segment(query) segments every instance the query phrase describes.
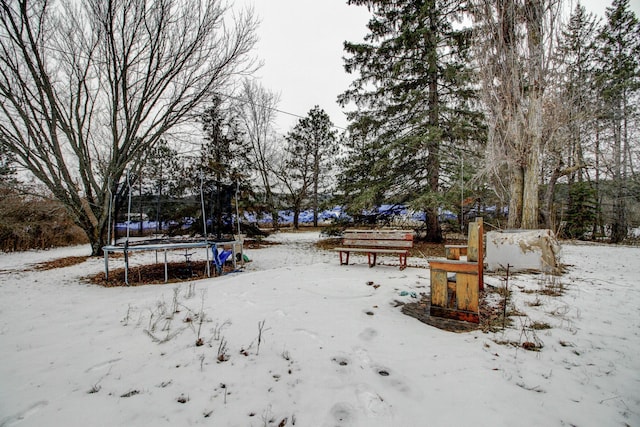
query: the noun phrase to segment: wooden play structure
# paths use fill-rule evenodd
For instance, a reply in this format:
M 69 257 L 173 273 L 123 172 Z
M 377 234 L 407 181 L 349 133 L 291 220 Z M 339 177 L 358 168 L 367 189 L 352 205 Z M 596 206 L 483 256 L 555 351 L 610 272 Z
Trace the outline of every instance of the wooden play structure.
M 402 271 L 407 265 L 407 257 L 411 248 L 413 248 L 413 232 L 400 230 L 345 230 L 341 247 L 334 248 L 334 250 L 339 252 L 340 262 L 341 265 L 348 265 L 349 261 L 349 256 L 351 252 L 360 253 L 367 253 L 369 267 L 376 266 L 377 254 L 390 254 L 399 256 L 400 268 Z
M 483 244 L 483 223 L 482 218 L 478 218 L 473 222 L 469 223 L 468 238 L 468 245 L 445 245 L 446 260 L 430 260 L 430 276 L 431 298 L 430 315 L 434 316 L 479 323 L 479 291 L 484 289 L 483 276 L 484 249 Z

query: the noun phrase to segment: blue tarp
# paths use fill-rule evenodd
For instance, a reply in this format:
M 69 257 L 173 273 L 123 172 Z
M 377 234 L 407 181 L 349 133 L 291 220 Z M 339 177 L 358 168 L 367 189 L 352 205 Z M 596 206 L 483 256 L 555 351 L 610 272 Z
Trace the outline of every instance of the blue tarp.
M 416 222 L 425 221 L 425 213 L 422 211 L 412 211 L 403 205 L 395 205 L 385 204 L 371 210 L 362 211 L 362 216 L 385 216 L 390 217 L 397 216 L 401 216 Z M 353 219 L 344 211 L 342 206 L 334 206 L 336 207 L 319 212 L 318 217 L 319 221 L 328 221 L 340 219 L 351 221 Z M 245 222 L 261 225 L 270 225 L 272 221 L 270 214 L 266 213 L 259 215 L 249 212 L 245 212 L 243 216 Z M 458 220 L 458 214 L 448 210 L 439 209 L 438 213 L 440 221 L 453 220 Z M 283 210 L 278 212 L 279 222 L 285 224 L 293 222 L 293 212 L 290 210 Z M 311 224 L 313 221 L 313 210 L 300 211 L 299 220 L 299 224 Z M 143 230 L 156 230 L 156 221 L 143 221 Z M 131 222 L 128 227 L 132 230 L 139 230 L 139 222 Z M 126 230 L 127 226 L 127 222 L 116 224 L 116 229 L 121 230 Z M 183 223 L 187 226 L 192 224 L 197 219 L 191 218 L 185 218 Z M 162 223 L 162 229 L 167 229 L 170 224 L 177 225 L 174 221 L 173 223 Z M 485 212 L 495 212 L 496 207 L 486 207 Z

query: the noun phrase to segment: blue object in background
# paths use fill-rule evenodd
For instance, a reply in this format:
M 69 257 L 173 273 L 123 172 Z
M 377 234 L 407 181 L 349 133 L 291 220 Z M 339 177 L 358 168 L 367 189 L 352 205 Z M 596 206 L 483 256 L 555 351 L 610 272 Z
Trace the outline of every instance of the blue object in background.
M 215 243 L 212 247 L 213 258 L 213 262 L 215 266 L 217 274 L 220 275 L 222 274 L 222 269 L 225 262 L 232 254 L 232 250 L 224 250 L 218 251 L 217 245 Z

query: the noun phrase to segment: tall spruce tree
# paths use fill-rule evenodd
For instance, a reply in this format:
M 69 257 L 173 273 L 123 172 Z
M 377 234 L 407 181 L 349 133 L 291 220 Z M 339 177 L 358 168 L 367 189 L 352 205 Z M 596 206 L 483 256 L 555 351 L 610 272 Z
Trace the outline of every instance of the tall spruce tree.
M 562 64 L 561 69 L 562 81 L 559 82 L 563 90 L 563 97 L 568 115 L 567 130 L 570 138 L 569 151 L 569 165 L 585 164 L 585 144 L 588 134 L 592 132 L 597 114 L 596 101 L 593 96 L 596 56 L 596 38 L 598 27 L 595 15 L 586 12 L 585 6 L 577 4 L 569 19 L 569 23 L 561 33 L 558 49 L 558 55 L 561 59 Z M 570 176 L 570 181 L 583 181 L 583 168 L 578 168 Z
M 555 122 L 563 122 L 556 134 L 563 144 L 558 150 L 558 160 L 547 188 L 546 214 L 550 217 L 551 211 L 550 201 L 552 197 L 551 190 L 560 176 L 566 175 L 569 188 L 568 194 L 567 221 L 566 230 L 568 235 L 574 238 L 582 238 L 586 231 L 595 230 L 597 190 L 597 182 L 592 182 L 586 173 L 587 159 L 598 155 L 595 151 L 595 139 L 598 114 L 597 98 L 594 94 L 595 85 L 596 43 L 598 24 L 594 15 L 586 11 L 585 7 L 578 3 L 572 13 L 566 26 L 560 35 L 557 53 L 560 65 L 555 83 L 558 89 L 559 96 L 552 113 L 555 117 Z M 551 229 L 551 223 L 547 221 L 547 227 Z
M 472 106 L 475 96 L 468 56 L 471 33 L 460 24 L 465 1 L 403 0 L 392 2 L 381 0 L 349 0 L 348 4 L 368 7 L 373 16 L 367 25 L 369 32 L 362 43 L 345 42 L 345 70 L 350 73 L 360 72 L 351 87 L 338 98 L 341 105 L 355 103 L 357 109 L 348 115 L 350 122 L 349 157 L 340 178 L 341 191 L 346 203 L 357 210 L 385 202 L 406 204 L 426 212 L 426 239 L 432 241 L 442 241 L 442 232 L 437 215 L 442 196 L 441 173 L 445 163 L 460 159 L 459 149 L 470 142 L 482 139 L 480 115 Z
M 599 91 L 603 104 L 603 118 L 611 141 L 611 167 L 613 184 L 613 202 L 611 222 L 611 241 L 616 244 L 626 238 L 628 230 L 628 182 L 630 175 L 632 133 L 631 126 L 631 118 L 637 111 L 637 104 L 640 87 L 640 25 L 636 16 L 629 8 L 629 0 L 614 0 L 611 7 L 606 9 L 606 22 L 598 36 L 601 43 L 598 76 Z

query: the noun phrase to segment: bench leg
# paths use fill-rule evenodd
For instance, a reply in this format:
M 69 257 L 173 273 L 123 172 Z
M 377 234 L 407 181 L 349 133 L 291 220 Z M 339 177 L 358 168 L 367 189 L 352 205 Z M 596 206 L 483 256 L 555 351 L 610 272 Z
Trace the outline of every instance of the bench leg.
M 349 261 L 349 256 L 350 252 L 346 252 L 340 251 L 339 253 L 340 261 L 340 265 L 348 265 Z M 345 257 L 346 259 L 344 263 L 343 261 L 343 252 L 346 256 Z
M 368 260 L 369 266 L 370 268 L 376 265 L 377 255 L 376 253 L 368 253 Z M 372 260 L 372 255 L 373 257 L 373 263 Z
M 399 256 L 400 266 L 400 270 L 404 270 L 407 266 L 407 255 L 405 254 L 400 254 Z

